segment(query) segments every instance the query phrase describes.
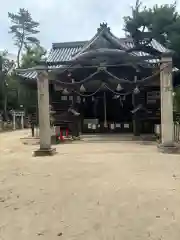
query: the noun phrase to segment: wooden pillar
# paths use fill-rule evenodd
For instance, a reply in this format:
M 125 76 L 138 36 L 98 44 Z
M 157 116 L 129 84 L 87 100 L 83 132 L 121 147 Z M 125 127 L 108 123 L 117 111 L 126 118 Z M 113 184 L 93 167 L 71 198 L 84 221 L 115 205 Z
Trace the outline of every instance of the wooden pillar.
M 133 132 L 134 136 L 140 136 L 140 124 L 139 120 L 138 111 L 135 111 L 133 114 Z M 138 106 L 139 102 L 139 95 L 138 93 L 134 93 L 133 91 L 132 96 L 132 104 L 134 108 L 134 109 Z M 137 76 L 135 76 L 134 81 L 136 82 L 137 80 Z
M 161 69 L 160 76 L 160 82 L 161 102 L 161 140 L 160 149 L 164 152 L 171 152 L 175 150 L 176 151 L 177 150 L 175 146 L 173 137 L 174 133 L 173 114 L 173 99 L 172 92 L 173 94 L 172 74 L 172 53 L 166 53 L 162 55 L 161 62 L 160 71 Z
M 104 107 L 104 128 L 108 129 L 106 128 L 108 127 L 107 120 L 107 105 L 106 96 L 106 92 L 104 91 L 103 99 Z
M 74 114 L 73 118 L 72 131 L 73 138 L 74 137 L 79 139 L 80 135 L 80 131 L 81 125 L 80 127 L 81 123 L 81 117 L 79 116 L 75 116 Z M 78 111 L 77 106 L 77 95 L 74 91 L 73 93 L 73 101 L 72 105 L 75 110 Z
M 34 153 L 36 157 L 37 156 L 54 155 L 52 154 L 55 153 L 55 149 L 52 149 L 51 146 L 51 139 L 50 122 L 49 103 L 49 88 L 48 73 L 45 71 L 39 71 L 37 74 L 37 78 L 38 98 L 38 110 L 39 122 L 39 126 L 40 134 L 39 132 L 40 138 L 40 149 L 39 149 Z
M 132 120 L 133 124 L 133 132 L 134 136 L 140 136 L 140 124 L 139 120 L 138 111 L 136 111 L 135 113 L 134 111 L 133 118 L 133 122 Z M 138 104 L 138 94 L 136 94 L 132 93 L 132 95 L 133 107 L 136 108 Z
M 81 134 L 82 134 L 84 127 L 84 106 L 83 97 L 80 96 L 80 120 L 81 124 L 80 122 L 81 126 Z

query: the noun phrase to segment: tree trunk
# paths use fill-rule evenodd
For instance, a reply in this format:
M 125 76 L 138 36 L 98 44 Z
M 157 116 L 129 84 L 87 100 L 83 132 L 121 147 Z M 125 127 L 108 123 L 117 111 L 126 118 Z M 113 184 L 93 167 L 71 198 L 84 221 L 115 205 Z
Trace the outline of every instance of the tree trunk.
M 23 44 L 22 46 L 22 43 L 18 51 L 17 58 L 17 63 L 19 69 L 20 67 L 20 56 Z
M 23 35 L 21 41 L 20 46 L 18 50 L 17 59 L 17 63 L 19 69 L 20 67 L 20 57 L 21 51 L 23 47 L 25 37 L 24 34 L 24 28 L 23 31 Z

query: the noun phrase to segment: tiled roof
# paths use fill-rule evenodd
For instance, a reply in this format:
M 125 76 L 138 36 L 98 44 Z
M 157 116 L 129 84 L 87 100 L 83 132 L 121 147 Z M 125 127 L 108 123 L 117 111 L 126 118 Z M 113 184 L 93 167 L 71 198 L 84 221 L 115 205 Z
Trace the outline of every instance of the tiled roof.
M 47 63 L 50 63 L 51 67 L 48 67 L 51 69 L 53 62 L 55 67 L 59 68 L 63 65 L 57 65 L 58 62 L 68 61 L 71 60 L 76 57 L 80 54 L 90 49 L 91 46 L 101 37 L 107 37 L 112 44 L 115 44 L 119 49 L 126 50 L 133 48 L 135 46 L 132 38 L 118 38 L 112 34 L 107 26 L 102 24 L 100 28 L 95 35 L 90 41 L 82 41 L 72 42 L 56 43 L 52 44 L 52 48 L 47 58 Z M 155 50 L 160 53 L 164 53 L 164 52 L 170 51 L 167 49 L 155 40 L 153 39 L 149 45 L 147 46 L 151 47 Z M 134 51 L 130 53 L 131 55 L 140 57 L 143 56 L 149 56 L 149 54 L 145 52 L 141 51 Z M 24 73 L 22 76 L 25 78 L 33 78 L 37 77 L 35 72 L 30 72 L 28 73 Z M 157 58 L 153 58 L 155 59 L 146 60 L 148 63 L 153 64 L 157 64 L 159 63 L 159 59 Z
M 152 39 L 152 40 L 147 46 L 152 48 L 160 53 L 164 53 L 169 51 L 170 50 L 166 48 L 161 44 L 154 39 Z M 134 42 L 132 38 L 123 38 L 119 39 L 121 43 L 121 45 L 125 48 L 123 49 L 127 49 L 127 50 L 135 47 L 135 46 Z M 133 54 L 133 55 L 141 57 L 142 56 L 148 56 L 150 55 L 146 52 L 140 51 L 135 51 L 131 53 Z M 159 63 L 159 59 L 157 58 L 153 58 L 155 59 L 151 59 L 147 60 L 148 62 L 152 64 L 155 64 Z
M 37 74 L 36 71 L 32 71 L 30 72 L 26 72 L 19 74 L 21 77 L 28 79 L 36 79 Z
M 47 59 L 47 62 L 52 63 L 71 60 L 75 55 L 79 53 L 88 42 L 86 41 L 83 42 L 75 42 L 67 43 L 53 44 L 53 46 L 51 50 Z M 133 40 L 128 38 L 127 39 L 123 38 L 124 39 L 119 39 L 119 42 L 123 49 L 128 49 L 126 50 L 133 48 L 134 46 Z M 167 52 L 167 49 L 155 40 L 153 39 L 149 46 L 161 53 L 166 52 Z M 132 55 L 137 56 L 147 56 L 150 54 L 140 51 L 132 52 Z M 158 61 L 158 59 L 152 59 L 148 61 L 151 63 L 157 63 Z
M 158 51 L 162 53 L 165 52 L 170 51 L 161 44 L 154 39 L 152 39 L 152 41 L 146 46 L 149 46 Z M 128 38 L 120 38 L 119 41 L 120 41 L 122 46 L 126 49 L 129 49 L 135 47 L 135 46 L 134 42 L 132 38 L 126 37 Z
M 71 59 L 72 57 L 73 56 L 83 47 L 86 42 L 84 41 L 82 42 L 72 42 L 58 43 L 54 43 L 47 59 L 47 62 L 51 62 L 67 61 Z

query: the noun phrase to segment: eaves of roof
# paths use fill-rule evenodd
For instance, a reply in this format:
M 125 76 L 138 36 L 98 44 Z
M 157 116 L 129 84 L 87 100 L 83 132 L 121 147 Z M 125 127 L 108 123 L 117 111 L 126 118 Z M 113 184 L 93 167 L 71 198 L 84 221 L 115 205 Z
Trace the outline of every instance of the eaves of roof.
M 47 59 L 47 63 L 49 63 L 59 68 L 61 67 L 61 65 L 57 66 L 57 63 L 60 62 L 72 60 L 77 57 L 82 53 L 90 49 L 91 47 L 99 38 L 104 37 L 110 41 L 115 47 L 120 49 L 123 50 L 128 50 L 135 47 L 134 43 L 132 38 L 120 38 L 120 39 L 113 35 L 107 26 L 103 27 L 100 27 L 95 35 L 90 41 L 86 41 L 68 42 L 54 43 L 52 44 L 52 48 L 49 53 Z M 148 46 L 160 53 L 168 52 L 169 50 L 155 40 L 153 39 L 149 44 Z M 131 55 L 140 57 L 142 56 L 146 56 L 150 55 L 146 52 L 140 51 L 134 51 L 130 53 Z M 28 78 L 35 78 L 37 73 L 33 72 L 29 73 L 25 73 L 24 72 L 23 77 Z M 153 58 L 155 59 L 145 60 L 150 64 L 159 64 L 159 59 L 157 58 Z
M 37 75 L 37 72 L 35 71 L 30 71 L 32 72 L 28 72 L 20 73 L 19 76 L 25 79 L 36 79 Z
M 72 60 L 88 49 L 89 49 L 92 44 L 101 36 L 99 35 L 95 37 L 90 41 L 89 42 L 85 41 L 81 42 L 76 42 L 53 44 L 53 48 L 51 50 L 47 59 L 47 62 L 52 64 L 52 63 L 56 64 L 56 62 L 60 62 Z M 115 39 L 118 44 L 119 41 L 119 48 L 125 50 L 131 49 L 131 48 L 135 47 L 133 40 L 129 38 L 125 39 L 127 38 L 118 39 L 117 38 Z M 150 47 L 159 52 L 159 53 L 163 53 L 169 51 L 168 49 L 167 49 L 155 40 L 154 39 L 147 45 Z M 135 51 L 131 53 L 129 53 L 135 56 L 148 56 L 149 54 L 145 52 L 141 51 Z M 158 62 L 158 59 L 153 59 L 149 61 L 154 63 Z

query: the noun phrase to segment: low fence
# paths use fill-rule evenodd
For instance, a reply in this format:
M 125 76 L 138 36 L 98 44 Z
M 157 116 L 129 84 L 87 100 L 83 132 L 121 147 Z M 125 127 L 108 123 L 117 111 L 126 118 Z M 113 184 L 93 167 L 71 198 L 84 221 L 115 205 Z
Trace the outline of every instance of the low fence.
M 18 121 L 14 123 L 11 121 L 5 121 L 7 122 L 3 121 L 0 120 L 0 132 L 9 131 L 21 129 L 27 126 L 23 126 L 22 128 L 22 126 Z
M 22 129 L 26 127 L 28 127 L 29 121 L 29 119 L 25 116 L 25 112 L 23 111 L 19 111 L 11 110 L 7 112 L 6 117 L 5 116 L 2 112 L 1 110 L 0 113 L 0 132 L 7 131 L 15 130 L 18 129 Z
M 10 121 L 2 121 L 0 118 L 0 132 L 16 130 L 25 128 L 29 128 L 30 126 L 28 119 L 25 118 L 23 124 L 22 123 L 18 118 L 15 122 L 8 120 Z

